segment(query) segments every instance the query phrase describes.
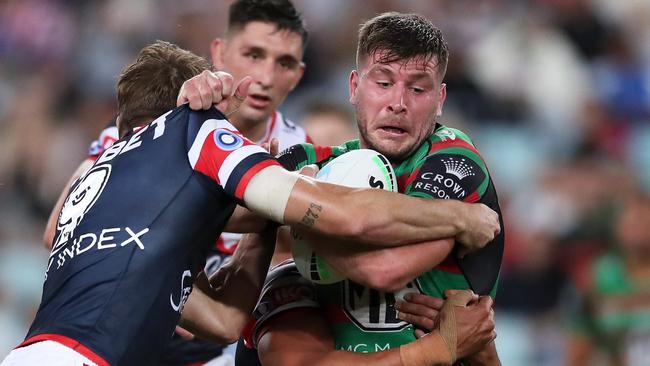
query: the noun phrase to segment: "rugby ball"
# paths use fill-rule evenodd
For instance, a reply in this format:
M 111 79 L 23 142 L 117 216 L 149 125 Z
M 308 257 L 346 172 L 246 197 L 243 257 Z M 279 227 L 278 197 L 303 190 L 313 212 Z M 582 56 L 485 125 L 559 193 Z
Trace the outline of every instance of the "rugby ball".
M 361 149 L 348 152 L 334 159 L 325 165 L 316 175 L 317 180 L 340 185 L 357 188 L 377 188 L 389 191 L 397 191 L 396 177 L 391 165 L 386 157 L 376 151 L 368 149 Z M 301 275 L 307 279 L 317 284 L 331 284 L 341 281 L 346 278 L 338 272 L 315 253 L 307 239 L 302 237 L 299 230 L 292 229 L 292 254 L 297 267 Z

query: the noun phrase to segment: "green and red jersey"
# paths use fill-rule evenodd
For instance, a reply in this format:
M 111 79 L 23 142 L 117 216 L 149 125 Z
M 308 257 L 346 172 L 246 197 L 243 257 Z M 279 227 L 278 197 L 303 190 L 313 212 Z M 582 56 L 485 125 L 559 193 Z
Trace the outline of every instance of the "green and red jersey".
M 323 310 L 336 342 L 337 349 L 359 352 L 377 352 L 415 341 L 412 325 L 398 319 L 394 307 L 395 301 L 408 292 L 416 291 L 441 299 L 445 290 L 472 288 L 476 293 L 495 295 L 503 248 L 503 233 L 480 252 L 459 261 L 453 253 L 441 263 L 412 281 L 403 289 L 394 294 L 364 287 L 349 280 L 330 285 L 316 285 L 316 292 L 308 292 Z M 438 124 L 430 137 L 409 157 L 393 167 L 396 173 L 399 192 L 410 196 L 434 199 L 456 199 L 471 203 L 480 202 L 486 204 L 500 214 L 497 196 L 485 162 L 467 135 L 458 130 Z M 278 159 L 286 168 L 296 170 L 310 164 L 316 164 L 322 167 L 335 157 L 360 148 L 360 140 L 351 140 L 339 146 L 316 146 L 309 144 L 296 145 L 283 152 Z M 270 306 L 267 314 L 275 313 Z

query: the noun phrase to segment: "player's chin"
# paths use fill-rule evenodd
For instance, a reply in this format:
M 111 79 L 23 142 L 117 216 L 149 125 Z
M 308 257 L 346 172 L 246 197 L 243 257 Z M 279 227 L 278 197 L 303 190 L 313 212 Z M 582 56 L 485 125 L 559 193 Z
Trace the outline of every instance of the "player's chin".
M 240 108 L 240 109 L 237 113 L 245 120 L 261 121 L 265 121 L 272 115 L 273 109 L 271 105 L 262 108 L 254 106 L 248 105 L 245 102 Z

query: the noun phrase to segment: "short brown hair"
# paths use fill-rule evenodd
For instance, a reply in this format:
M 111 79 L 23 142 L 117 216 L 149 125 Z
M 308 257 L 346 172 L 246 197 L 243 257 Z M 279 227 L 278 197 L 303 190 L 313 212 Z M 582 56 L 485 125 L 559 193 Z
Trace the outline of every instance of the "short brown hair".
M 420 57 L 426 63 L 432 58 L 436 56 L 438 72 L 443 78 L 446 71 L 449 53 L 448 48 L 441 31 L 425 18 L 417 14 L 407 14 L 395 12 L 387 12 L 379 15 L 362 24 L 359 33 L 356 60 L 358 66 L 368 57 L 379 51 L 387 51 L 378 62 L 389 63 L 402 60 L 403 61 Z
M 119 114 L 119 130 L 120 136 L 143 124 L 143 122 L 155 118 L 176 107 L 177 96 L 183 82 L 205 70 L 210 70 L 212 66 L 205 58 L 198 56 L 171 43 L 162 41 L 158 41 L 143 48 L 139 53 L 135 62 L 122 70 L 117 85 L 117 94 Z
M 231 4 L 229 9 L 228 28 L 229 32 L 242 29 L 250 22 L 257 21 L 272 24 L 276 26 L 278 30 L 288 30 L 301 36 L 303 51 L 307 45 L 308 34 L 302 16 L 289 0 L 237 0 Z

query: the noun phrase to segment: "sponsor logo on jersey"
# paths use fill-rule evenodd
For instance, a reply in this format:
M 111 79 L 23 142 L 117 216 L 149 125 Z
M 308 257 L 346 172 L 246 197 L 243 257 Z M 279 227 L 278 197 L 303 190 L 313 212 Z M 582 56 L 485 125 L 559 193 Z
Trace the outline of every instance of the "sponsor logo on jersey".
M 72 237 L 77 226 L 82 220 L 84 216 L 93 206 L 101 194 L 111 174 L 111 165 L 101 165 L 93 168 L 87 172 L 75 186 L 66 199 L 58 218 L 57 225 L 57 229 L 58 235 L 55 240 L 51 254 L 52 257 L 65 246 Z
M 428 158 L 421 168 L 416 179 L 412 185 L 412 191 L 424 193 L 434 198 L 443 199 L 454 199 L 463 200 L 472 194 L 479 186 L 485 178 L 485 173 L 475 161 L 462 155 L 454 154 L 436 154 Z
M 465 158 L 460 159 L 452 157 L 448 157 L 447 159 L 441 157 L 441 162 L 444 164 L 446 173 L 456 176 L 460 181 L 466 177 L 475 175 L 473 167 L 467 164 Z
M 397 318 L 397 312 L 394 307 L 396 299 L 402 299 L 405 294 L 412 292 L 420 292 L 417 280 L 413 282 L 408 283 L 406 287 L 395 293 L 385 292 L 365 287 L 348 280 L 344 281 L 344 310 L 348 317 L 360 328 L 367 331 L 394 331 L 403 329 L 410 324 Z
M 180 293 L 178 296 L 178 301 L 174 301 L 173 294 L 170 294 L 169 301 L 170 299 L 170 304 L 173 310 L 179 313 L 181 313 L 186 302 L 192 290 L 192 275 L 190 270 L 186 270 L 181 274 L 180 289 Z
M 216 145 L 221 149 L 225 151 L 231 151 L 241 147 L 244 143 L 243 139 L 239 136 L 232 132 L 225 129 L 217 129 L 214 133 L 214 140 Z
M 99 234 L 93 233 L 84 233 L 73 240 L 72 244 L 61 248 L 55 254 L 54 250 L 50 256 L 48 267 L 48 272 L 56 259 L 56 269 L 63 267 L 69 259 L 72 259 L 89 251 L 94 248 L 97 250 L 103 250 L 124 247 L 130 245 L 136 245 L 140 250 L 144 250 L 144 245 L 142 238 L 145 234 L 149 232 L 149 227 L 136 231 L 129 227 L 119 228 L 121 227 L 110 228 L 102 229 Z

